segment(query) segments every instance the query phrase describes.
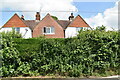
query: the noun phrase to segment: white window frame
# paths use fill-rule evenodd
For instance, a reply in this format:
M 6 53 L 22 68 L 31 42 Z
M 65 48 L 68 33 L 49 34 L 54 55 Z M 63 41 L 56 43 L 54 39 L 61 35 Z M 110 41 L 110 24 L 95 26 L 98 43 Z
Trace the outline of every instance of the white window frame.
M 52 26 L 48 27 L 46 26 L 44 27 L 43 28 L 43 34 L 55 34 L 55 28 Z M 44 32 L 44 28 L 49 28 L 50 29 L 50 33 L 46 33 Z M 52 28 L 54 28 L 54 31 L 52 33 Z

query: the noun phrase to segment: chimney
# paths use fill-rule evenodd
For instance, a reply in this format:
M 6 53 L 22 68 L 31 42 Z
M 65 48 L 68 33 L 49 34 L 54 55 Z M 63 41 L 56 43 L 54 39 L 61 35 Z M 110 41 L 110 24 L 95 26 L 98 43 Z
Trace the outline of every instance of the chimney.
M 38 11 L 36 14 L 36 20 L 40 21 L 40 13 Z
M 70 17 L 69 15 L 69 21 L 71 21 L 75 18 L 74 17 L 72 12 Z
M 23 15 L 21 15 L 21 19 L 24 20 L 25 20 Z

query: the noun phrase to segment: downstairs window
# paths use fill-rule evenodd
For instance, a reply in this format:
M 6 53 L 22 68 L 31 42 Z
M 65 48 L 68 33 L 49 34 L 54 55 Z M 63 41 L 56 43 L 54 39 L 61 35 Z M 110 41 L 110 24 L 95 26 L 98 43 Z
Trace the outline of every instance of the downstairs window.
M 19 27 L 15 27 L 14 30 L 19 33 L 20 32 L 20 28 Z

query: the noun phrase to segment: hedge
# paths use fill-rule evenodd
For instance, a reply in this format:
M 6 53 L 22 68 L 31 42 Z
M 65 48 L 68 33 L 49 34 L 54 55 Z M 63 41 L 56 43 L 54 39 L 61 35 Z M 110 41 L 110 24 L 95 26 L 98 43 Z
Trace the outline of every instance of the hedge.
M 1 54 L 2 56 L 2 67 L 0 68 L 2 71 L 1 75 L 4 77 L 13 76 L 26 76 L 53 75 L 67 76 L 74 77 L 99 75 L 103 76 L 104 75 L 114 75 L 119 74 L 120 66 L 120 62 L 119 64 L 120 58 L 120 54 L 119 56 L 120 51 L 119 49 L 120 41 L 118 38 L 118 32 L 110 31 L 107 32 L 103 31 L 96 30 L 90 31 L 92 30 L 87 30 L 85 31 L 80 31 L 77 37 L 71 38 L 62 39 L 58 38 L 59 39 L 34 38 L 26 39 L 18 38 L 4 39 L 4 37 L 3 37 Z M 112 72 L 110 73 L 107 72 Z

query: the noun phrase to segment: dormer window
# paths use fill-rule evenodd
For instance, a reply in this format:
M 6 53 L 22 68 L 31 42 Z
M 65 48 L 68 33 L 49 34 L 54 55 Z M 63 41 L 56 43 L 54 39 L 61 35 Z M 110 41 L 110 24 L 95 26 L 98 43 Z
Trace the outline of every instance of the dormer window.
M 55 32 L 54 31 L 54 27 L 44 27 L 43 29 L 43 33 L 46 34 L 54 34 Z

